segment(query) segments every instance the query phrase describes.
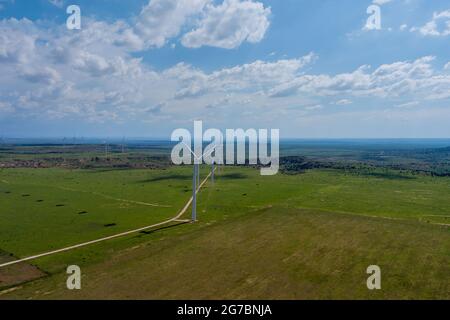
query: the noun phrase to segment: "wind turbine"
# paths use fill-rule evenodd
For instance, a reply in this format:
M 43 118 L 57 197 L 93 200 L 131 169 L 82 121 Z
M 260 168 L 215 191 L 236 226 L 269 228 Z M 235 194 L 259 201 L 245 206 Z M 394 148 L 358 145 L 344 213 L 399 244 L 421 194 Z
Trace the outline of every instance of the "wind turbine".
M 66 160 L 65 156 L 66 146 L 66 137 L 63 137 L 62 141 L 63 143 L 63 152 L 62 150 L 63 154 L 63 162 L 65 165 Z
M 188 149 L 193 156 L 194 157 L 193 176 L 193 183 L 192 187 L 193 191 L 192 198 L 192 211 L 191 218 L 192 222 L 198 221 L 197 220 L 197 190 L 200 186 L 200 174 L 199 165 L 201 160 L 208 154 L 204 154 L 199 157 L 198 157 L 186 143 L 182 142 Z M 212 177 L 212 181 L 214 184 L 214 163 L 213 161 L 212 174 L 211 172 Z M 218 146 L 217 145 L 212 148 L 211 149 L 209 153 L 210 154 L 215 151 L 215 150 Z
M 105 140 L 103 141 L 105 145 L 105 158 L 108 159 L 108 148 L 107 141 Z

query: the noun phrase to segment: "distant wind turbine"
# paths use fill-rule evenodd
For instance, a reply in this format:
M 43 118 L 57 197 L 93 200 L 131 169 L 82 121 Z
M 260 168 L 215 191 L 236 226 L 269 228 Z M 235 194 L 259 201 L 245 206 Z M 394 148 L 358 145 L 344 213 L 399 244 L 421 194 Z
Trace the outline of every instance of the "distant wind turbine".
M 105 148 L 105 158 L 108 159 L 108 145 L 106 140 L 104 140 Z
M 63 145 L 63 157 L 62 155 L 63 159 L 63 163 L 65 164 L 66 160 L 65 154 L 66 148 L 66 137 L 63 137 L 62 141 Z
M 123 155 L 124 153 L 124 146 L 125 142 L 125 138 L 123 135 L 121 148 L 122 150 L 121 149 L 122 153 Z

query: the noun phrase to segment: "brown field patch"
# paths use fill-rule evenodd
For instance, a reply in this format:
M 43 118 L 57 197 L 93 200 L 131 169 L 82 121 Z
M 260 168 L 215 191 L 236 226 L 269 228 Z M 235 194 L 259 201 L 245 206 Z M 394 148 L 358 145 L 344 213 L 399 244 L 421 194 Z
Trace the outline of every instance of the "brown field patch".
M 45 273 L 38 268 L 34 266 L 24 262 L 25 263 L 18 263 L 18 264 L 0 268 L 0 290 L 23 283 L 40 278 L 46 275 Z M 6 252 L 0 251 L 0 263 L 2 263 L 14 260 L 15 258 Z M 0 295 L 2 294 L 1 290 Z

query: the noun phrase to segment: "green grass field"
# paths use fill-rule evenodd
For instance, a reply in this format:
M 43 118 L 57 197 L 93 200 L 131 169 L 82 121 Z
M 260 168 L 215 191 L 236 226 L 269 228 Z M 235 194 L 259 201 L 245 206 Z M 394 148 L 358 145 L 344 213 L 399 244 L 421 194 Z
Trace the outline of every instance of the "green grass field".
M 199 195 L 198 223 L 179 225 L 138 234 L 35 260 L 31 262 L 48 275 L 3 294 L 0 298 L 283 298 L 360 298 L 450 298 L 450 235 L 448 227 L 450 219 L 450 179 L 382 171 L 367 175 L 335 170 L 313 170 L 301 175 L 260 176 L 258 169 L 227 167 L 214 184 L 208 183 Z M 191 167 L 174 167 L 166 170 L 77 170 L 53 169 L 7 169 L 0 172 L 0 250 L 22 257 L 93 239 L 161 221 L 175 215 L 189 198 L 191 190 Z M 83 270 L 83 289 L 77 293 L 65 289 L 65 268 L 71 264 L 78 264 Z M 376 292 L 367 290 L 365 269 L 372 263 L 382 267 L 383 289 Z M 6 271 L 13 272 L 13 266 Z
M 91 171 L 52 169 L 37 170 L 25 169 L 4 170 L 1 175 L 0 192 L 0 200 L 2 204 L 2 223 L 0 227 L 0 248 L 21 257 L 89 240 L 158 222 L 173 216 L 183 205 L 191 193 L 190 177 L 187 171 L 181 168 L 174 168 L 169 171 L 114 170 L 116 171 L 100 170 Z

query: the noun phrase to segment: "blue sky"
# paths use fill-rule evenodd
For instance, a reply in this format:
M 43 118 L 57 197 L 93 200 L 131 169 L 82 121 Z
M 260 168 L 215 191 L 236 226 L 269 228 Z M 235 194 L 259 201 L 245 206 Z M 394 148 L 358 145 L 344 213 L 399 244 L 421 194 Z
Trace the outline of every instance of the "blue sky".
M 63 0 L 0 0 L 0 135 L 15 137 L 77 136 L 130 137 L 169 137 L 172 130 L 181 127 L 190 128 L 195 119 L 203 120 L 206 127 L 229 128 L 279 128 L 283 137 L 313 138 L 422 137 L 450 137 L 450 3 L 446 0 L 325 0 L 321 1 L 305 0 L 262 1 L 252 0 L 137 0 L 133 1 L 97 0 L 71 2 Z M 66 7 L 75 3 L 81 8 L 82 30 L 66 30 Z M 365 26 L 369 15 L 366 11 L 370 5 L 377 5 L 381 12 L 381 30 L 368 30 Z

